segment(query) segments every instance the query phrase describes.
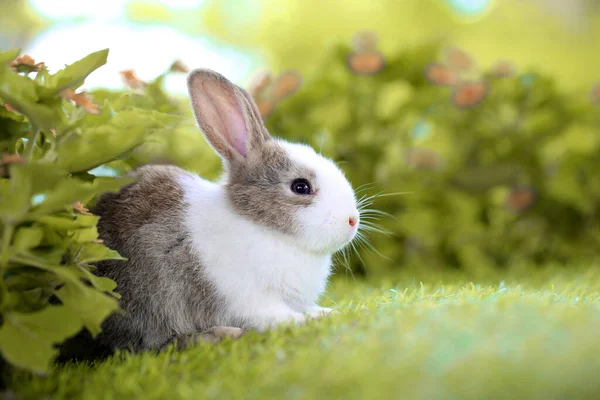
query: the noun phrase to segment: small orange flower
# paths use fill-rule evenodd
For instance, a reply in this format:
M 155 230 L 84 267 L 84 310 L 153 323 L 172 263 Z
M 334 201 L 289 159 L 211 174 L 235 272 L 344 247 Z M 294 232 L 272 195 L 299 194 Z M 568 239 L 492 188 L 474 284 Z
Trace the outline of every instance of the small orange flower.
M 475 66 L 474 60 L 464 51 L 456 47 L 449 46 L 451 47 L 446 47 L 443 51 L 443 58 L 447 66 L 454 70 L 463 72 L 472 70 Z
M 37 72 L 41 71 L 44 66 L 44 62 L 36 63 L 34 59 L 30 55 L 24 54 L 26 55 L 19 56 L 14 60 L 9 63 L 9 66 L 16 72 L 26 72 L 28 73 L 33 72 Z
M 0 160 L 0 177 L 8 177 L 8 170 L 7 166 L 11 164 L 17 164 L 21 163 L 25 161 L 23 157 L 18 154 L 3 154 Z
M 410 167 L 414 169 L 429 170 L 440 170 L 443 166 L 444 163 L 442 157 L 436 152 L 432 150 L 423 148 L 413 148 L 408 151 L 406 156 L 407 158 L 407 163 Z
M 465 80 L 464 74 L 474 69 L 476 65 L 474 60 L 465 52 L 455 47 L 446 47 L 443 51 L 443 61 L 431 63 L 425 67 L 424 74 L 427 80 L 432 83 L 441 86 L 447 86 L 452 88 L 451 101 L 457 108 L 467 108 L 472 107 L 480 103 L 487 97 L 489 90 L 488 83 L 481 79 L 470 81 Z
M 496 77 L 500 78 L 513 77 L 516 73 L 516 66 L 511 61 L 505 60 L 498 60 L 491 68 L 491 74 Z
M 272 93 L 273 97 L 276 102 L 279 102 L 295 93 L 301 87 L 302 83 L 302 76 L 296 71 L 291 70 L 283 72 L 278 76 L 273 84 Z
M 81 202 L 77 201 L 73 203 L 73 209 L 78 213 L 84 215 L 93 215 Z
M 444 65 L 439 63 L 430 63 L 425 69 L 424 73 L 427 80 L 434 84 L 442 86 L 452 86 L 456 84 L 460 81 L 460 77 L 456 72 L 451 70 Z
M 4 164 L 14 164 L 19 163 L 24 161 L 23 157 L 21 155 L 17 154 L 5 154 L 2 156 L 1 163 Z
M 353 45 L 354 51 L 349 54 L 346 59 L 347 67 L 353 72 L 358 75 L 373 75 L 382 71 L 386 67 L 385 59 L 382 53 L 377 50 L 377 46 L 378 38 L 375 32 L 371 31 L 362 31 L 355 34 L 353 38 Z
M 11 106 L 12 105 L 7 104 L 3 104 L 3 107 L 7 110 L 13 112 L 18 113 L 18 110 Z
M 507 197 L 506 202 L 506 207 L 513 212 L 522 213 L 528 210 L 536 203 L 537 199 L 537 193 L 533 187 L 526 185 L 519 185 L 512 188 Z
M 483 81 L 475 81 L 471 82 L 464 82 L 454 87 L 453 92 L 451 96 L 451 100 L 454 105 L 459 108 L 468 108 L 480 104 L 487 96 L 489 90 L 487 84 Z
M 249 85 L 248 91 L 254 100 L 261 116 L 263 120 L 270 116 L 275 109 L 277 104 L 277 102 L 272 94 L 272 76 L 270 72 L 266 71 L 260 71 L 254 75 Z
M 125 83 L 132 88 L 140 88 L 144 87 L 148 84 L 147 83 L 141 80 L 137 75 L 133 69 L 127 69 L 129 70 L 120 71 L 120 73 Z
M 275 109 L 276 105 L 275 101 L 269 98 L 260 98 L 256 100 L 255 101 L 258 109 L 260 113 L 263 118 L 264 119 L 271 115 Z
M 259 71 L 253 78 L 249 86 L 249 92 L 253 98 L 257 98 L 263 94 L 272 81 L 272 76 L 270 72 L 266 71 Z
M 252 96 L 263 119 L 265 119 L 273 113 L 279 103 L 293 94 L 302 86 L 302 77 L 297 71 L 291 70 L 282 72 L 272 83 L 272 75 L 267 71 L 262 71 L 258 73 L 250 83 L 248 91 Z
M 347 58 L 347 64 L 349 69 L 357 75 L 373 75 L 382 71 L 385 67 L 385 60 L 382 53 L 376 50 L 369 50 L 365 51 L 353 51 Z
M 188 73 L 189 72 L 189 68 L 180 60 L 177 60 L 171 65 L 169 70 L 172 72 L 184 73 Z
M 88 97 L 86 92 L 82 92 L 78 94 L 71 89 L 66 89 L 61 92 L 61 97 L 70 100 L 77 106 L 82 108 L 91 114 L 100 114 L 100 110 L 98 104 L 95 103 Z

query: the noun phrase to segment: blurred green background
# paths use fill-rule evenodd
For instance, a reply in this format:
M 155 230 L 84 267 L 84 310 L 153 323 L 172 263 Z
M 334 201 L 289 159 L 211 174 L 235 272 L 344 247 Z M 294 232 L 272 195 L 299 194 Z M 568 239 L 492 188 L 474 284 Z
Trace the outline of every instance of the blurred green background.
M 357 243 L 360 252 L 350 254 L 349 265 L 355 273 L 382 273 L 399 267 L 460 268 L 483 274 L 491 269 L 535 265 L 585 263 L 598 259 L 600 244 L 600 119 L 594 86 L 600 78 L 600 0 L 380 0 L 374 1 L 260 0 L 92 1 L 70 0 L 0 0 L 0 49 L 19 48 L 46 64 L 51 72 L 94 51 L 109 47 L 108 63 L 90 76 L 83 86 L 97 103 L 111 102 L 131 90 L 119 72 L 130 68 L 149 86 L 136 94 L 135 106 L 186 116 L 169 135 L 145 143 L 123 159 L 96 168 L 91 174 L 117 175 L 144 162 L 165 158 L 214 179 L 219 172 L 219 162 L 196 130 L 185 99 L 185 74 L 165 73 L 176 59 L 188 67 L 211 67 L 243 87 L 251 89 L 253 76 L 260 71 L 271 71 L 273 77 L 292 68 L 302 77 L 301 88 L 277 103 L 267 91 L 253 94 L 264 106 L 275 110 L 264 118 L 273 133 L 288 139 L 308 142 L 339 162 L 355 187 L 364 186 L 360 196 L 385 195 L 373 198 L 371 206 L 390 215 L 370 214 L 369 244 Z M 475 92 L 456 84 L 448 88 L 426 75 L 432 63 L 442 69 L 449 46 L 470 58 L 471 67 L 459 71 L 462 81 L 475 82 Z M 360 74 L 349 62 L 361 51 L 371 51 L 382 65 L 374 74 Z M 368 50 L 358 49 L 353 41 L 359 32 L 373 32 L 377 37 Z M 471 107 L 462 107 L 456 101 L 478 95 L 482 98 Z

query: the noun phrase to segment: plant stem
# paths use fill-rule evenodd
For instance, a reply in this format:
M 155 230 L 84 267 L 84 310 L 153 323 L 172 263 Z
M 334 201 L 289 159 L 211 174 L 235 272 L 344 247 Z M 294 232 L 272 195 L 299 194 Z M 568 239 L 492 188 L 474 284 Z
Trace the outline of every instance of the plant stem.
M 37 140 L 39 136 L 40 130 L 36 129 L 30 136 L 25 149 L 25 156 L 26 160 L 30 161 L 33 155 L 33 152 L 35 147 L 35 143 Z
M 3 268 L 7 265 L 9 256 L 9 247 L 12 236 L 14 230 L 14 226 L 9 220 L 8 222 L 5 218 L 4 223 L 4 227 L 2 237 L 2 241 L 0 253 L 0 276 L 3 272 Z
M 2 240 L 0 254 L 0 310 L 5 309 L 6 303 L 6 297 L 7 295 L 6 286 L 4 282 L 4 268 L 8 265 L 9 253 L 9 248 L 13 233 L 14 229 L 14 226 L 12 222 L 5 219 L 3 222 Z

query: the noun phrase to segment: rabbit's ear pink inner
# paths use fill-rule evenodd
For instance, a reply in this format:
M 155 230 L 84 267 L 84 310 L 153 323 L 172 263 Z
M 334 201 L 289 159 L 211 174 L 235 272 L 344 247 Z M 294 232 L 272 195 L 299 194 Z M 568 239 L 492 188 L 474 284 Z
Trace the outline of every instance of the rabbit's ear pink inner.
M 232 147 L 243 156 L 246 156 L 246 146 L 248 134 L 240 105 L 232 89 L 234 89 L 219 81 L 204 80 L 202 84 L 205 94 L 206 101 L 210 103 L 212 110 L 208 113 L 206 122 L 216 128 L 216 133 L 222 135 L 227 142 Z
M 209 142 L 220 155 L 230 160 L 235 159 L 234 151 L 245 158 L 248 138 L 248 132 L 239 98 L 235 91 L 235 86 L 210 73 L 198 73 L 190 78 L 190 91 L 193 109 L 199 125 Z

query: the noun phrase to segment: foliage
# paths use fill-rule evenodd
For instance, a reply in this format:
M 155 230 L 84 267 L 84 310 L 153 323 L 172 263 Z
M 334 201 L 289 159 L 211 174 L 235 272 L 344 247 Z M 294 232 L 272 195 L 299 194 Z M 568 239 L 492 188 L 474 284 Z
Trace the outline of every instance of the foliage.
M 178 16 L 173 13 L 170 23 L 178 29 L 193 33 L 200 32 L 232 45 L 258 51 L 274 69 L 296 68 L 305 74 L 312 74 L 314 63 L 329 46 L 349 39 L 356 30 L 376 30 L 381 38 L 382 50 L 394 54 L 400 47 L 415 46 L 423 42 L 442 38 L 470 51 L 486 64 L 493 63 L 499 54 L 527 67 L 533 67 L 560 79 L 561 86 L 580 87 L 597 78 L 597 66 L 600 61 L 600 14 L 591 10 L 574 15 L 564 12 L 553 15 L 546 9 L 563 2 L 504 0 L 488 1 L 488 10 L 477 17 L 467 17 L 453 10 L 451 4 L 466 3 L 449 0 L 375 0 L 367 2 L 348 2 L 344 0 L 331 0 L 324 3 L 304 0 L 207 0 L 192 17 L 187 11 Z M 555 8 L 568 11 L 569 6 Z M 203 23 L 188 23 L 199 20 Z
M 390 53 L 356 49 L 343 45 L 336 46 L 320 61 L 316 72 L 306 77 L 304 86 L 294 95 L 281 103 L 267 121 L 270 131 L 292 140 L 305 140 L 338 162 L 355 186 L 373 183 L 367 194 L 385 191 L 389 196 L 374 199 L 376 207 L 390 214 L 379 222 L 393 235 L 372 235 L 372 246 L 387 257 L 389 266 L 412 265 L 471 268 L 480 271 L 500 266 L 524 263 L 570 262 L 596 259 L 600 248 L 600 194 L 598 153 L 600 149 L 600 108 L 590 100 L 589 93 L 565 93 L 551 77 L 532 71 L 515 72 L 515 67 L 506 61 L 479 68 L 475 60 L 459 49 L 432 44 Z M 368 51 L 385 59 L 377 63 L 352 63 L 352 59 Z M 364 254 L 366 268 L 385 265 L 385 260 L 377 255 Z M 371 72 L 349 69 L 351 65 L 375 69 Z M 381 62 L 385 68 L 377 72 Z
M 157 77 L 151 82 L 145 82 L 138 79 L 133 70 L 122 71 L 122 75 L 127 84 L 135 89 L 131 91 L 97 89 L 91 93 L 96 100 L 110 105 L 113 109 L 124 111 L 132 107 L 138 110 L 152 111 L 178 117 L 176 121 L 170 125 L 167 134 L 156 133 L 145 140 L 143 144 L 134 148 L 124 157 L 106 163 L 97 169 L 97 173 L 119 176 L 136 167 L 151 162 L 160 162 L 173 163 L 181 167 L 195 172 L 208 179 L 216 178 L 220 171 L 221 162 L 219 158 L 203 139 L 192 114 L 188 99 L 170 95 L 166 93 L 163 87 L 164 81 L 168 74 L 187 72 L 187 68 L 176 61 L 168 71 Z
M 600 397 L 600 362 L 599 319 L 600 277 L 597 264 L 587 271 L 574 265 L 562 271 L 556 269 L 533 272 L 531 268 L 518 269 L 501 277 L 492 275 L 475 283 L 463 274 L 433 273 L 416 269 L 388 276 L 384 281 L 335 279 L 324 303 L 341 313 L 294 329 L 283 328 L 264 334 L 250 333 L 236 341 L 226 340 L 218 345 L 204 344 L 182 351 L 167 351 L 158 355 L 149 353 L 116 357 L 95 366 L 71 365 L 56 369 L 47 379 L 21 374 L 12 378 L 11 389 L 23 398 L 84 399 L 272 399 L 378 399 L 391 398 L 455 400 L 504 399 L 596 399 Z
M 140 108 L 141 101 L 151 102 L 151 96 L 129 92 L 119 93 L 109 105 L 100 94 L 90 99 L 85 92 L 75 93 L 88 75 L 106 62 L 108 50 L 95 52 L 53 74 L 43 65 L 26 55 L 18 57 L 19 51 L 0 52 L 0 220 L 0 352 L 3 359 L 14 366 L 44 373 L 55 354 L 53 346 L 84 328 L 97 335 L 106 316 L 118 310 L 116 284 L 111 280 L 93 275 L 92 263 L 102 260 L 122 258 L 116 252 L 104 246 L 98 238 L 97 218 L 84 207 L 102 192 L 114 191 L 131 180 L 127 178 L 95 176 L 94 168 L 128 156 L 153 135 L 165 134 L 184 117 L 168 110 L 155 111 L 151 103 Z

